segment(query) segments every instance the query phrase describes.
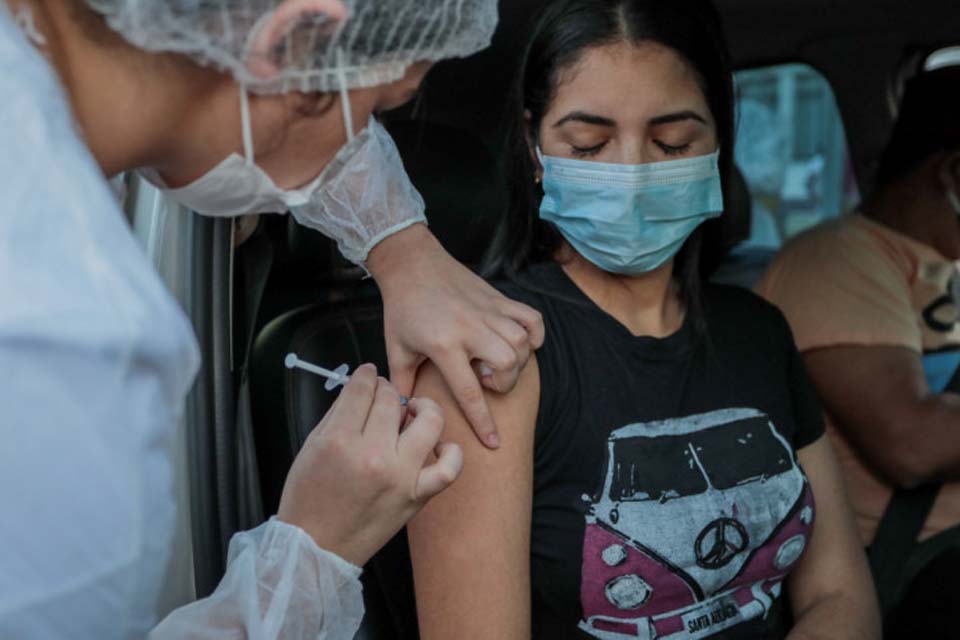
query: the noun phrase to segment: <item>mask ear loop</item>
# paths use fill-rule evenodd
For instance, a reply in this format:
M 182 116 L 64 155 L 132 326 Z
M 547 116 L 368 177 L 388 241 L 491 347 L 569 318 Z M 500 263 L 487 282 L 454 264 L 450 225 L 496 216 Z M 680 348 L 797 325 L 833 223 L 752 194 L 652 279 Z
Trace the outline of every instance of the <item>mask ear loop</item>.
M 956 189 L 951 188 L 946 191 L 946 196 L 951 206 L 954 210 L 959 217 L 960 215 L 960 196 L 958 196 Z
M 32 9 L 26 5 L 21 5 L 13 17 L 15 23 L 22 31 L 27 38 L 36 46 L 45 46 L 47 43 L 46 37 L 36 28 Z
M 252 125 L 249 106 L 249 98 L 247 88 L 242 82 L 239 86 L 240 94 L 241 119 L 242 137 L 245 159 L 248 166 L 254 165 L 254 146 L 252 136 Z
M 337 73 L 341 103 L 346 131 L 347 142 L 353 141 L 354 136 L 352 114 L 349 93 L 347 87 L 347 80 L 342 48 L 337 48 L 336 52 L 337 66 L 336 73 Z

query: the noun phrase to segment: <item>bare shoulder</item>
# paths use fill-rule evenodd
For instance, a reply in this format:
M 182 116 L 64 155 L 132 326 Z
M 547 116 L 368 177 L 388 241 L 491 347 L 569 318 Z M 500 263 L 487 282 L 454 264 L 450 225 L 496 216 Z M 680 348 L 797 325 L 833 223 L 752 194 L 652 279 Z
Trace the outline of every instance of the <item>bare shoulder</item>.
M 532 433 L 535 425 L 539 403 L 540 387 L 539 371 L 535 355 L 532 355 L 520 374 L 516 386 L 510 392 L 501 393 L 485 390 L 484 397 L 500 433 L 504 449 L 528 439 L 532 442 Z M 428 361 L 419 369 L 413 395 L 434 400 L 442 408 L 446 422 L 443 438 L 460 444 L 468 453 L 470 449 L 487 450 L 474 435 L 469 423 L 457 403 L 451 390 L 437 367 Z

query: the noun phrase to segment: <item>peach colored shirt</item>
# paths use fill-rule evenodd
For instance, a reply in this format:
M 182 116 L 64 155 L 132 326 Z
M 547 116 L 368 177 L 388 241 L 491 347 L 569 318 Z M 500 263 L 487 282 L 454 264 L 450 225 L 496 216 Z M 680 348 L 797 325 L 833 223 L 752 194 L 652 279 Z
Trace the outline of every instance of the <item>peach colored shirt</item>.
M 932 248 L 856 213 L 825 223 L 795 238 L 781 252 L 757 287 L 758 293 L 779 307 L 787 317 L 801 352 L 839 345 L 875 345 L 907 347 L 921 354 L 960 348 L 960 313 L 955 295 L 950 295 L 958 278 L 958 266 Z M 864 544 L 870 544 L 891 495 L 891 485 L 869 469 L 828 414 L 827 427 L 842 466 Z M 960 482 L 945 484 L 919 536 L 922 540 L 960 522 Z

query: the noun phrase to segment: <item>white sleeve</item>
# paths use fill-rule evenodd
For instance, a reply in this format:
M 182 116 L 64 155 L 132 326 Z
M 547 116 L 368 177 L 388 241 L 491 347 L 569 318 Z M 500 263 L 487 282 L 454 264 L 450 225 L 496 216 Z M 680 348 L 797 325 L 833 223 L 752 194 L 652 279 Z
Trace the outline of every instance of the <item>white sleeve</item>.
M 184 639 L 213 640 L 242 637 L 264 640 L 282 639 L 287 640 L 350 640 L 356 635 L 364 613 L 359 568 L 320 548 L 302 529 L 273 519 L 250 531 L 236 534 L 230 542 L 227 573 L 212 595 L 173 612 L 149 635 L 150 640 Z
M 409 179 L 396 146 L 389 134 L 379 122 L 372 117 L 367 126 L 343 148 L 325 169 L 322 178 L 323 185 L 308 204 L 292 209 L 292 214 L 300 224 L 318 230 L 336 241 L 341 252 L 348 260 L 362 266 L 367 259 L 369 252 L 383 239 L 416 223 L 426 223 L 424 201 Z

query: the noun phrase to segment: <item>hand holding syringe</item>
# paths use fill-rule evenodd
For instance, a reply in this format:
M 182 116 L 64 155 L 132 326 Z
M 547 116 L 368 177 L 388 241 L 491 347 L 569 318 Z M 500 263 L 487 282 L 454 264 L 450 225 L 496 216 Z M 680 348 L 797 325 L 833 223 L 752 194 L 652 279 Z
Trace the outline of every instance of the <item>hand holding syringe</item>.
M 289 369 L 298 368 L 326 378 L 325 389 L 331 391 L 339 386 L 346 384 L 350 380 L 349 372 L 349 368 L 347 364 L 342 364 L 334 370 L 330 370 L 299 359 L 295 353 L 288 353 L 284 362 L 285 366 Z M 409 399 L 405 396 L 400 396 L 400 402 L 402 406 L 407 406 Z

